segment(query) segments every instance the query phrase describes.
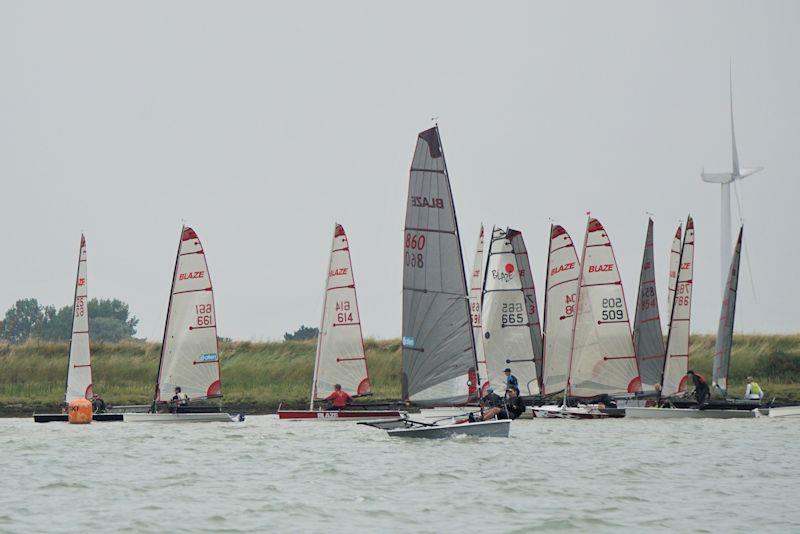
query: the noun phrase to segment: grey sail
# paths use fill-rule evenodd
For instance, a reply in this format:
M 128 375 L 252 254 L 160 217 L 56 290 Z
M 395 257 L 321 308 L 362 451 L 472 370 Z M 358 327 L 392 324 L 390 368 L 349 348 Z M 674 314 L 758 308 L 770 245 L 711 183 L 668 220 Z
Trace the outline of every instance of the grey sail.
M 541 326 L 533 276 L 528 253 L 521 232 L 513 229 L 508 229 L 508 235 L 515 254 L 522 284 L 523 293 L 525 297 L 529 328 L 534 354 L 534 359 L 539 389 L 542 390 L 543 362 L 543 342 Z
M 716 390 L 722 397 L 727 394 L 728 377 L 730 364 L 734 321 L 739 274 L 740 259 L 743 231 L 743 226 L 740 230 L 731 263 L 726 283 L 716 341 L 713 363 L 712 382 Z
M 653 244 L 653 222 L 650 218 L 648 225 L 641 269 L 633 336 L 634 348 L 640 374 L 642 391 L 653 391 L 655 384 L 660 384 L 664 365 L 665 351 L 660 319 L 655 279 Z
M 411 166 L 404 236 L 403 305 L 402 339 L 403 353 L 403 399 L 423 405 L 444 405 L 465 403 L 477 388 L 476 359 L 462 253 L 450 185 L 438 129 L 434 127 L 419 134 Z

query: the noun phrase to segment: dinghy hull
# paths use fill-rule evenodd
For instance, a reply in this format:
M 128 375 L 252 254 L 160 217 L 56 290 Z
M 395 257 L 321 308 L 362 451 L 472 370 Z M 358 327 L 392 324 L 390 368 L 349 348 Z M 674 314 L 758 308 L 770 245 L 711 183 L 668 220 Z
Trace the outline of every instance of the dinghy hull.
M 68 422 L 68 414 L 33 414 L 34 422 L 40 423 L 55 422 Z M 123 421 L 123 413 L 103 413 L 101 414 L 93 414 L 92 420 L 96 422 L 116 422 Z
M 392 437 L 407 438 L 444 439 L 462 435 L 480 437 L 509 438 L 511 420 L 493 420 L 481 422 L 442 425 L 420 426 L 387 430 L 388 435 Z
M 154 423 L 178 423 L 201 422 L 230 422 L 243 421 L 245 417 L 241 414 L 232 415 L 222 412 L 216 412 L 204 413 L 127 413 L 123 414 L 123 420 L 127 423 L 137 423 L 141 422 Z
M 573 407 L 551 406 L 533 407 L 534 418 L 540 418 L 563 419 L 597 419 L 610 417 L 610 413 L 604 413 L 597 408 L 586 406 Z
M 626 418 L 647 419 L 699 418 L 726 419 L 754 418 L 769 414 L 769 409 L 738 410 L 734 409 L 725 410 L 711 409 L 702 410 L 695 408 L 680 408 L 630 407 L 625 409 Z
M 355 421 L 396 418 L 401 416 L 400 411 L 378 410 L 278 410 L 278 416 L 280 420 L 307 420 L 330 421 Z

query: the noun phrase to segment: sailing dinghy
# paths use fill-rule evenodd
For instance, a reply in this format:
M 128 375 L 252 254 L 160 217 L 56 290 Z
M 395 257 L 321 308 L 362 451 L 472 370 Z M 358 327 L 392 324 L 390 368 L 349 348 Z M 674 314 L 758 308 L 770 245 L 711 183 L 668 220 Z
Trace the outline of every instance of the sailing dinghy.
M 327 274 L 322 316 L 318 339 L 309 410 L 278 410 L 278 418 L 290 420 L 322 420 L 326 421 L 357 420 L 399 417 L 399 411 L 373 409 L 368 405 L 353 405 L 341 410 L 315 409 L 315 403 L 323 402 L 334 390 L 334 385 L 339 384 L 343 390 L 354 397 L 371 395 L 371 387 L 366 359 L 348 239 L 342 225 L 335 223 L 334 232 Z
M 123 415 L 125 422 L 230 422 L 244 419 L 241 414 L 235 416 L 222 412 L 221 405 L 193 404 L 199 402 L 222 398 L 216 318 L 213 289 L 204 250 L 196 233 L 192 228 L 184 226 L 181 232 L 175 264 L 153 403 L 149 413 L 127 413 Z M 177 386 L 188 396 L 189 404 L 180 405 L 172 401 Z
M 545 406 L 534 408 L 536 417 L 593 418 L 610 416 L 600 405 L 591 404 L 592 400 L 604 397 L 625 395 L 639 391 L 639 373 L 634 353 L 629 320 L 622 284 L 612 246 L 603 225 L 595 218 L 588 219 L 580 267 L 576 310 L 573 317 L 570 354 L 567 369 L 566 389 L 562 406 Z M 569 401 L 585 403 L 576 407 L 569 406 Z
M 73 315 L 64 401 L 65 406 L 75 399 L 84 399 L 91 400 L 93 395 L 92 375 L 89 340 L 89 326 L 87 280 L 87 257 L 85 236 L 81 235 L 73 304 Z M 68 416 L 65 412 L 60 414 L 34 414 L 34 421 L 42 423 L 47 422 L 68 422 Z M 122 413 L 93 414 L 93 421 L 122 421 Z
M 404 236 L 402 348 L 403 352 L 402 393 L 405 401 L 426 407 L 462 406 L 477 399 L 481 380 L 477 373 L 478 365 L 461 246 L 450 184 L 438 127 L 419 133 L 411 165 Z M 388 429 L 393 425 L 402 425 L 407 428 L 390 430 L 390 432 L 407 432 L 396 436 L 439 438 L 452 435 L 494 435 L 504 426 L 506 437 L 509 421 L 463 422 L 457 424 L 448 416 L 446 421 L 431 423 L 404 418 L 368 424 Z

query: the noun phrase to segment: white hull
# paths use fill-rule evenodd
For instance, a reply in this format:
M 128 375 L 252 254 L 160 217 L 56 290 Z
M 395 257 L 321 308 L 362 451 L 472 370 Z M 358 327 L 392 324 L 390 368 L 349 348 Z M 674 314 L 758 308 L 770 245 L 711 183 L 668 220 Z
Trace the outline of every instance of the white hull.
M 644 408 L 630 407 L 625 409 L 625 418 L 653 419 L 690 418 L 736 419 L 761 417 L 762 413 L 758 409 L 750 410 L 721 410 L 709 409 L 703 410 L 691 408 Z
M 788 406 L 784 407 L 774 407 L 769 409 L 769 417 L 800 417 L 800 406 Z
M 567 407 L 551 405 L 546 405 L 533 408 L 534 417 L 539 418 L 577 419 L 587 419 L 604 418 L 608 416 L 600 411 L 595 406 L 587 405 L 575 407 Z
M 471 413 L 476 413 L 480 412 L 480 408 L 476 406 L 471 406 L 467 407 L 440 407 L 425 409 L 420 409 L 419 414 L 410 414 L 409 419 L 417 420 L 428 423 L 449 418 L 466 418 Z
M 123 413 L 123 422 L 173 423 L 202 422 L 232 422 L 242 420 L 239 415 L 230 416 L 230 414 L 221 412 L 215 412 L 211 413 L 180 413 L 176 414 L 168 413 Z
M 412 438 L 443 439 L 461 435 L 484 437 L 490 437 L 505 438 L 509 437 L 511 420 L 494 420 L 490 421 L 471 423 L 451 424 L 431 426 L 387 430 L 388 435 L 393 437 Z

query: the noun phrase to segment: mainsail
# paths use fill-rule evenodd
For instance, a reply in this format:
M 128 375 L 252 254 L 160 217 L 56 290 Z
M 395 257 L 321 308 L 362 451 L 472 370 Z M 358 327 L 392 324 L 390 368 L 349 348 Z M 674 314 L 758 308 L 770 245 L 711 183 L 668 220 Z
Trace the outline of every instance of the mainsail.
M 481 225 L 473 267 L 470 278 L 470 286 L 469 299 L 472 325 L 473 337 L 475 341 L 478 374 L 481 381 L 481 393 L 489 386 L 488 374 L 484 355 L 482 339 L 481 314 L 482 287 L 483 279 L 484 256 L 483 252 L 484 240 L 484 230 L 483 225 Z
M 534 281 L 528 253 L 521 232 L 513 229 L 508 229 L 508 236 L 515 254 L 522 284 L 522 291 L 525 296 L 526 310 L 534 357 L 539 392 L 541 392 L 542 385 L 543 341 Z
M 673 300 L 676 287 L 681 255 L 681 237 L 682 229 L 680 225 L 679 225 L 674 236 L 670 253 L 669 268 L 667 310 L 671 313 Z M 668 319 L 671 319 L 671 315 L 668 315 Z
M 443 405 L 466 402 L 477 390 L 476 359 L 461 247 L 451 190 L 438 129 L 434 127 L 419 134 L 411 166 L 404 235 L 403 314 L 402 335 L 403 357 L 403 398 L 420 404 Z
M 719 394 L 723 396 L 727 395 L 728 377 L 730 364 L 734 322 L 739 273 L 740 260 L 743 231 L 743 226 L 739 233 L 731 263 L 725 289 L 715 347 L 715 353 L 713 363 L 713 369 L 712 382 Z
M 589 218 L 581 262 L 581 271 L 577 304 L 577 311 L 574 322 L 569 364 L 567 396 L 576 397 L 591 397 L 603 394 L 618 394 L 635 391 L 639 388 L 638 370 L 634 353 L 628 314 L 622 285 L 611 243 L 601 223 L 597 219 Z
M 353 274 L 348 240 L 343 227 L 339 223 L 335 225 L 328 270 L 322 317 L 317 346 L 311 404 L 312 410 L 315 400 L 324 399 L 333 392 L 335 384 L 340 384 L 344 391 L 353 395 L 364 395 L 370 393 L 370 385 L 363 343 L 362 332 Z
M 538 395 L 539 385 L 535 364 L 535 356 L 527 310 L 528 306 L 517 256 L 507 232 L 495 226 L 492 233 L 484 279 L 482 316 L 483 334 L 483 345 L 490 382 L 498 392 L 505 391 L 504 369 L 509 367 L 518 380 L 520 389 L 522 395 Z
M 686 375 L 688 368 L 690 323 L 693 273 L 694 243 L 694 228 L 693 221 L 690 216 L 687 221 L 676 282 L 675 296 L 673 300 L 669 324 L 669 329 L 662 381 L 662 394 L 666 396 L 673 395 L 686 389 Z
M 89 321 L 87 301 L 87 256 L 85 238 L 81 234 L 81 240 L 74 296 L 73 317 L 65 397 L 65 402 L 83 398 L 89 399 L 93 396 L 89 340 Z
M 580 267 L 572 240 L 562 226 L 550 225 L 550 246 L 547 256 L 547 274 L 544 292 L 544 352 L 542 362 L 542 394 L 548 395 L 562 391 L 567 387 L 567 367 L 569 363 L 569 352 L 572 339 L 572 318 L 575 312 L 575 301 L 578 295 L 578 279 L 580 275 Z
M 167 402 L 173 397 L 175 387 L 179 387 L 192 399 L 221 397 L 221 388 L 218 344 L 213 290 L 203 247 L 194 230 L 184 226 L 182 230 L 175 264 L 155 393 L 155 402 Z
M 641 269 L 633 334 L 633 341 L 643 389 L 652 390 L 655 384 L 660 384 L 664 361 L 665 350 L 660 319 L 655 279 L 653 245 L 653 222 L 650 218 L 648 225 Z
M 570 347 L 572 336 L 572 326 L 576 300 L 580 267 L 573 242 L 564 228 L 558 225 L 551 225 L 551 230 L 546 277 L 544 319 L 544 344 L 542 372 L 543 394 L 551 394 L 563 391 L 566 387 Z

